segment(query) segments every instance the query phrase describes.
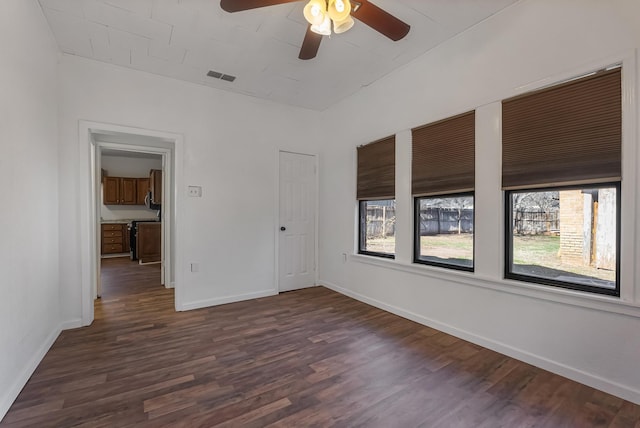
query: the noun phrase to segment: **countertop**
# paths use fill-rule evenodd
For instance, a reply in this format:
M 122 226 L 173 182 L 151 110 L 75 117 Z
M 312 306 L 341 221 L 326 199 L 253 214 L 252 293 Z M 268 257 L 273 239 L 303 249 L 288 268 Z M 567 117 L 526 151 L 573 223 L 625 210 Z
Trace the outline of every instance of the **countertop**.
M 113 220 L 109 220 L 101 219 L 99 224 L 128 224 L 132 222 L 132 221 L 145 222 L 160 223 L 160 221 L 159 220 L 149 219 L 127 219 Z

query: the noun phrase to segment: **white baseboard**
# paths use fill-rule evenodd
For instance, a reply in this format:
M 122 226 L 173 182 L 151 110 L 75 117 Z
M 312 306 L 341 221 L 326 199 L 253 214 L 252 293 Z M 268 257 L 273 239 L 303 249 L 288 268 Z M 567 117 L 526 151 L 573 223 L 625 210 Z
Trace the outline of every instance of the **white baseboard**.
M 181 309 L 183 311 L 196 309 L 230 303 L 247 300 L 264 297 L 271 296 L 278 294 L 276 290 L 270 289 L 256 292 L 216 298 L 183 303 Z
M 0 422 L 2 420 L 25 385 L 61 332 L 62 323 L 54 329 L 39 348 L 27 362 L 24 368 L 17 376 L 13 384 L 8 388 L 4 392 L 0 393 Z
M 130 257 L 130 253 L 120 253 L 116 254 L 112 254 L 102 255 L 100 257 L 101 259 L 114 258 Z
M 61 323 L 60 328 L 61 331 L 78 328 L 83 327 L 82 319 L 78 317 L 78 319 L 69 320 Z
M 621 398 L 640 405 L 640 391 L 631 387 L 614 382 L 601 377 L 531 353 L 511 346 L 437 321 L 398 307 L 394 306 L 352 291 L 329 282 L 320 280 L 319 284 L 339 293 L 405 318 L 449 334 L 543 369 Z

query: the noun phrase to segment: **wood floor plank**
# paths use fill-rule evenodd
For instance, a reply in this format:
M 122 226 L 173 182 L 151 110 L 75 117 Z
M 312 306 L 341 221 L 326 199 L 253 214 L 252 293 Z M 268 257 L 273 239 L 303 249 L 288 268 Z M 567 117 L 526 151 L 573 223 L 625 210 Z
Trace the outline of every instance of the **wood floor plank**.
M 596 390 L 446 334 L 377 309 L 321 287 L 316 287 L 264 298 L 179 313 L 174 310 L 173 291 L 160 285 L 160 265 L 141 266 L 126 259 L 103 259 L 103 295 L 95 304 L 95 321 L 91 326 L 62 332 L 1 423 L 0 427 L 265 427 L 357 427 L 587 427 L 640 427 L 640 406 Z

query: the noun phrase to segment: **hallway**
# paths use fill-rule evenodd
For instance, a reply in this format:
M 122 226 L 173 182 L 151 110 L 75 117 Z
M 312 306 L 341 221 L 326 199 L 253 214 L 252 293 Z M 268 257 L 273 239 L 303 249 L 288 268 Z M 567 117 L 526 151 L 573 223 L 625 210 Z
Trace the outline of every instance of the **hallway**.
M 113 320 L 135 312 L 137 319 L 153 319 L 166 313 L 171 314 L 175 313 L 174 306 L 174 290 L 166 288 L 160 284 L 160 264 L 153 264 L 141 265 L 136 261 L 131 261 L 128 257 L 102 258 L 101 261 L 102 297 L 95 302 L 95 320 L 93 325 L 102 320 Z

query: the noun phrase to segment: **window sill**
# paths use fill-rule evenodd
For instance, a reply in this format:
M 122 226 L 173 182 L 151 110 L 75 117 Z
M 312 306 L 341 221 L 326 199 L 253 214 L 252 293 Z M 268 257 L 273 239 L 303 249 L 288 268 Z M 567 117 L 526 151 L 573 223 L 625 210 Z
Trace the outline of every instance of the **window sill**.
M 356 262 L 390 269 L 436 279 L 454 282 L 465 285 L 480 287 L 506 293 L 575 306 L 603 311 L 640 318 L 640 305 L 621 300 L 621 298 L 594 294 L 542 285 L 498 278 L 485 277 L 472 272 L 467 272 L 418 264 L 402 262 L 391 259 L 386 259 L 358 254 L 352 254 L 349 259 Z

